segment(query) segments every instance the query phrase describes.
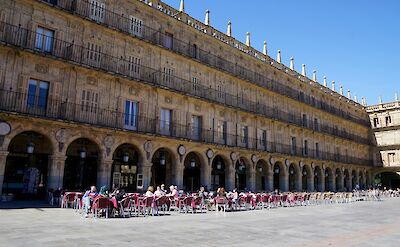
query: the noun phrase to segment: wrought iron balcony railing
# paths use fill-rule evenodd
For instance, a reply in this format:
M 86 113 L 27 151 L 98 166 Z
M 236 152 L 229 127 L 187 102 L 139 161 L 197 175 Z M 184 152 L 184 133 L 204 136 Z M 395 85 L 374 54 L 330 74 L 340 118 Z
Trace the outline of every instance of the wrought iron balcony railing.
M 204 50 L 200 48 L 195 44 L 189 43 L 170 36 L 158 30 L 152 28 L 143 24 L 136 28 L 132 28 L 133 24 L 131 19 L 125 16 L 112 11 L 106 8 L 102 9 L 102 14 L 100 18 L 92 13 L 94 7 L 90 1 L 84 0 L 37 0 L 39 1 L 49 3 L 53 6 L 93 21 L 97 23 L 122 32 L 129 35 L 142 39 L 163 47 L 180 54 L 197 60 L 207 65 L 221 70 L 265 88 L 269 90 L 330 113 L 343 118 L 363 125 L 369 127 L 370 125 L 369 121 L 345 112 L 342 109 L 318 100 L 286 85 L 283 85 L 278 81 L 268 78 L 260 73 L 251 70 L 247 67 L 234 63 L 214 54 L 210 51 Z
M 131 132 L 151 134 L 213 144 L 244 148 L 255 151 L 263 151 L 307 158 L 361 165 L 372 165 L 370 160 L 330 153 L 312 149 L 298 148 L 279 142 L 283 140 L 268 141 L 265 139 L 250 138 L 245 136 L 227 133 L 221 133 L 213 129 L 197 128 L 189 124 L 182 124 L 172 121 L 164 121 L 159 118 L 152 118 L 145 115 L 131 115 L 115 110 L 78 104 L 66 101 L 61 101 L 50 97 L 42 98 L 33 95 L 5 90 L 0 90 L 0 111 L 15 113 L 53 120 L 61 120 L 79 123 L 90 124 L 94 126 L 109 128 Z M 33 104 L 30 102 L 42 102 L 39 104 Z M 127 119 L 129 123 L 127 126 Z
M 342 131 L 325 124 L 316 124 L 310 120 L 304 122 L 303 118 L 292 113 L 289 113 L 277 107 L 271 107 L 263 103 L 261 98 L 259 101 L 252 101 L 245 98 L 234 95 L 203 86 L 181 78 L 141 65 L 134 64 L 135 70 L 129 69 L 133 66 L 131 61 L 124 58 L 112 56 L 102 52 L 97 52 L 82 46 L 69 42 L 51 37 L 46 37 L 46 41 L 51 38 L 52 42 L 51 49 L 38 49 L 36 43 L 37 37 L 43 35 L 27 29 L 2 22 L 0 22 L 0 42 L 22 48 L 37 53 L 48 56 L 52 56 L 79 65 L 86 66 L 128 78 L 144 82 L 156 86 L 197 97 L 221 104 L 264 116 L 271 119 L 278 120 L 315 131 L 332 135 L 368 145 L 369 139 Z M 93 52 L 96 56 L 90 56 Z

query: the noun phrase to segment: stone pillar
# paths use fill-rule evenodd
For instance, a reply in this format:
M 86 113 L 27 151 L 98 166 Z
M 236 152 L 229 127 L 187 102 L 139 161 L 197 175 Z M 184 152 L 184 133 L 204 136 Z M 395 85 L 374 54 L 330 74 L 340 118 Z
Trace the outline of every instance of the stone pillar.
M 143 176 L 143 191 L 146 191 L 148 186 L 150 186 L 152 174 L 151 172 L 152 166 L 153 165 L 151 161 L 146 161 L 142 163 L 141 168 L 141 172 Z M 168 188 L 170 185 L 165 184 L 166 188 Z
M 249 180 L 247 184 L 249 190 L 253 192 L 256 190 L 256 170 L 252 168 L 250 168 L 249 171 Z
M 311 192 L 315 191 L 314 178 L 313 172 L 312 174 L 308 174 L 307 177 L 307 189 L 310 193 Z
M 206 164 L 201 164 L 200 169 L 200 178 L 201 186 L 206 186 L 209 188 L 211 188 L 211 174 L 212 168 L 209 160 L 207 158 Z
M 67 158 L 67 156 L 63 155 L 51 155 L 49 156 L 48 165 L 48 166 L 47 188 L 57 189 L 63 187 L 63 178 L 64 174 L 65 162 Z
M 301 170 L 299 173 L 298 171 L 295 175 L 295 190 L 299 192 L 303 191 L 302 190 L 302 175 Z
M 272 171 L 271 171 L 267 173 L 266 178 L 267 179 L 266 184 L 267 182 L 266 190 L 269 191 L 273 191 L 273 175 Z
M 283 192 L 287 192 L 289 189 L 289 174 L 286 172 L 285 172 L 282 174 L 280 174 L 280 190 Z M 282 173 L 282 171 L 280 172 Z
M 112 159 L 103 159 L 99 160 L 99 165 L 97 175 L 97 185 L 99 189 L 102 186 L 107 186 L 107 188 L 112 189 L 110 188 L 111 184 L 111 172 L 113 161 Z
M 173 168 L 174 173 L 172 175 L 171 180 L 173 184 L 173 185 L 178 186 L 178 190 L 183 188 L 183 184 L 184 166 L 184 160 L 181 161 L 180 158 L 175 159 L 177 160 L 173 160 L 174 164 L 173 165 L 174 170 Z
M 10 153 L 7 151 L 0 151 L 0 195 L 2 194 L 2 190 L 4 178 L 6 163 L 7 159 L 7 155 Z
M 233 190 L 235 187 L 235 172 L 234 161 L 229 161 L 231 162 L 227 165 L 229 166 L 227 170 L 226 168 L 226 188 L 224 189 L 231 191 L 229 190 Z
M 320 183 L 319 181 L 320 185 L 320 191 L 323 192 L 326 190 L 325 185 L 325 179 L 328 179 L 325 177 L 325 173 L 322 171 L 320 172 L 322 173 L 320 177 Z

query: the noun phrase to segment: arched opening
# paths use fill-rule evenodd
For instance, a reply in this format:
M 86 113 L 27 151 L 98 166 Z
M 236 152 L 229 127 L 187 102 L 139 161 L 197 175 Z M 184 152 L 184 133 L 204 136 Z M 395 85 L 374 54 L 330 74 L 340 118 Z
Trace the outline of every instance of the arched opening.
M 123 189 L 127 192 L 132 192 L 137 191 L 137 175 L 139 167 L 138 168 L 139 160 L 139 153 L 135 147 L 131 144 L 122 144 L 114 151 L 113 156 L 113 161 L 111 175 L 111 183 L 110 188 L 114 188 L 119 187 L 117 188 Z
M 335 190 L 334 185 L 334 178 L 333 173 L 331 169 L 332 168 L 327 167 L 325 170 L 325 191 L 333 191 Z
M 91 185 L 95 185 L 97 180 L 97 171 L 99 159 L 99 150 L 98 145 L 88 139 L 84 138 L 79 138 L 71 143 L 68 147 L 66 154 L 67 158 L 65 164 L 63 185 L 64 189 L 69 190 L 80 190 L 80 191 L 88 189 Z
M 244 159 L 243 158 L 239 158 L 236 162 L 235 167 L 235 187 L 240 191 L 246 190 L 247 188 L 247 170 L 248 168 Z
M 400 188 L 400 172 L 383 172 L 378 174 L 377 174 L 374 179 L 374 186 L 382 188 L 391 189 L 395 189 Z
M 293 164 L 292 163 L 289 167 L 289 191 L 296 191 L 296 176 L 298 175 L 296 170 Z
M 217 188 L 221 187 L 224 187 L 225 189 L 225 174 L 226 166 L 223 158 L 219 155 L 218 155 L 213 159 L 212 166 L 212 173 L 211 171 L 212 181 L 211 188 L 214 192 Z
M 172 156 L 168 150 L 164 148 L 159 148 L 154 154 L 152 159 L 152 163 L 151 174 L 152 172 L 151 181 L 150 185 L 157 186 L 163 184 L 168 185 L 172 183 L 171 178 L 173 162 L 172 160 Z
M 19 134 L 12 139 L 8 148 L 9 153 L 7 157 L 4 176 L 3 187 L 3 194 L 13 193 L 16 199 L 44 199 L 47 182 L 48 167 L 49 161 L 48 156 L 52 154 L 52 145 L 48 138 L 41 134 L 32 131 L 28 131 Z
M 316 168 L 315 166 L 314 173 L 314 185 L 315 191 L 319 191 L 320 193 L 322 190 L 322 171 L 320 167 L 318 165 Z
M 341 191 L 343 190 L 343 186 L 342 182 L 343 184 L 342 174 L 339 168 L 337 168 L 335 172 L 335 177 L 336 191 Z
M 355 170 L 352 171 L 351 179 L 352 183 L 351 182 L 352 188 L 353 189 L 358 189 L 357 186 L 358 188 L 357 179 L 357 175 Z
M 268 166 L 266 162 L 262 160 L 260 160 L 257 162 L 256 169 L 256 191 L 267 191 L 268 187 Z
M 351 189 L 351 179 L 349 171 L 346 169 L 344 172 L 344 190 L 346 191 L 350 191 Z
M 307 192 L 305 191 L 309 191 L 312 189 L 310 188 L 309 187 L 308 180 L 310 176 L 309 172 L 306 166 L 303 166 L 302 171 L 302 191 Z
M 288 188 L 285 188 L 285 173 L 283 165 L 280 162 L 276 162 L 273 168 L 273 186 L 274 190 L 284 191 Z
M 184 166 L 183 181 L 184 190 L 190 192 L 198 191 L 200 187 L 201 180 L 200 176 L 201 172 L 201 167 L 202 165 L 200 159 L 196 153 L 192 152 L 190 152 L 186 157 L 184 162 Z

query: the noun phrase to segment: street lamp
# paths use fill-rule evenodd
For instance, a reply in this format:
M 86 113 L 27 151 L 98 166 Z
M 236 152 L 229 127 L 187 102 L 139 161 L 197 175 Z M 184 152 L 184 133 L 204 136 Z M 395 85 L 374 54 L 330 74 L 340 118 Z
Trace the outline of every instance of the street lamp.
M 258 167 L 258 171 L 261 172 L 263 171 L 263 169 L 260 165 L 260 167 Z
M 161 153 L 160 156 L 160 165 L 165 165 L 166 159 L 165 161 L 165 157 L 163 153 Z
M 124 153 L 122 157 L 123 161 L 123 162 L 127 163 L 129 160 L 129 154 L 128 153 Z
M 222 166 L 221 161 L 217 161 L 216 168 L 217 170 L 221 170 L 222 168 Z
M 277 175 L 280 171 L 279 167 L 276 167 L 274 171 Z
M 191 168 L 195 168 L 196 166 L 196 164 L 195 159 L 192 159 L 190 163 Z
M 303 174 L 305 177 L 307 174 L 307 173 L 304 169 Z
M 79 155 L 81 159 L 85 159 L 87 154 L 85 149 L 83 148 L 79 151 Z
M 32 154 L 34 151 L 35 146 L 34 143 L 30 142 L 28 143 L 26 149 L 27 147 L 27 152 L 28 154 Z

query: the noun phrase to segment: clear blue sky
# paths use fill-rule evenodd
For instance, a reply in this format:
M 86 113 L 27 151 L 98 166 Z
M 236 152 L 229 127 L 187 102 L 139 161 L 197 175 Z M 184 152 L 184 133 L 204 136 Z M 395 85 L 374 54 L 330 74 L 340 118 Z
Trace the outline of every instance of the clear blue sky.
M 335 79 L 337 90 L 342 83 L 346 93 L 349 88 L 352 93 L 352 98 L 356 94 L 360 102 L 364 95 L 369 105 L 378 103 L 378 98 L 380 94 L 385 102 L 394 101 L 394 95 L 396 91 L 400 94 L 400 47 L 400 0 L 297 0 L 185 0 L 185 12 L 204 22 L 205 10 L 210 9 L 211 25 L 221 31 L 226 32 L 227 22 L 231 19 L 233 36 L 244 43 L 247 30 L 251 33 L 251 45 L 262 52 L 263 41 L 267 40 L 270 56 L 276 59 L 276 50 L 281 49 L 283 62 L 288 66 L 291 55 L 295 60 L 295 69 L 301 72 L 301 63 L 306 64 L 307 74 L 311 78 L 313 68 L 317 70 L 318 81 L 322 83 L 323 74 L 327 76 L 328 86 Z M 178 9 L 180 0 L 164 0 L 164 2 Z

